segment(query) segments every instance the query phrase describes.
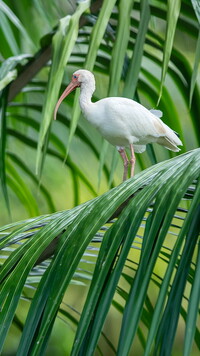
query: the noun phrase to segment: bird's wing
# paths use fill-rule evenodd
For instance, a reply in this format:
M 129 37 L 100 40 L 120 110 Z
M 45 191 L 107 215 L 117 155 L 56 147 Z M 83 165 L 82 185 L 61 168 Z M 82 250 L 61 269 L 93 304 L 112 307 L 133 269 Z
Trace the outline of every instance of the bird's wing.
M 139 103 L 127 98 L 115 97 L 110 97 L 101 100 L 94 104 L 96 108 L 95 111 L 95 116 L 98 116 L 98 123 L 99 121 L 102 135 L 111 137 L 115 136 L 126 137 L 129 142 L 131 140 L 136 144 L 136 142 L 147 143 L 157 141 L 158 137 L 166 137 L 171 140 L 176 144 L 180 144 L 180 140 L 175 139 L 177 137 L 174 133 L 160 118 L 162 113 L 160 110 L 149 110 Z M 102 106 L 104 110 L 101 110 Z
M 153 125 L 156 135 L 161 136 L 165 136 L 167 134 L 166 130 L 166 126 L 159 117 L 158 117 L 153 114 L 153 116 L 151 116 L 151 121 Z M 169 129 L 171 130 L 170 127 Z
M 136 102 L 132 101 L 131 102 L 128 110 L 127 117 L 129 122 L 127 123 L 131 126 L 130 128 L 130 132 L 135 133 L 135 136 L 139 138 L 140 137 L 154 137 L 165 136 L 166 134 L 166 126 L 159 117 L 163 116 L 162 115 L 162 112 L 158 110 L 149 110 L 147 109 L 142 105 Z
M 120 132 L 123 132 L 124 136 L 126 134 L 134 137 L 139 140 L 145 137 L 157 137 L 165 135 L 165 127 L 163 122 L 158 118 L 161 116 L 162 112 L 158 110 L 151 111 L 147 109 L 141 104 L 130 99 L 118 97 L 108 98 L 100 100 L 101 103 L 105 103 L 106 110 L 105 117 L 109 114 L 109 121 L 113 119 L 113 127 L 119 127 Z

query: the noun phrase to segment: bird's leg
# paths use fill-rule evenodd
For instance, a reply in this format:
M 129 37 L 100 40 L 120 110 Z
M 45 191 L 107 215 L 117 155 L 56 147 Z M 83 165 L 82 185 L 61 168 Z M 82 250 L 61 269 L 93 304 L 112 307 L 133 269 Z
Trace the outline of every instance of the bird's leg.
M 131 156 L 130 162 L 131 166 L 131 177 L 135 176 L 134 175 L 134 170 L 136 158 L 135 159 L 134 149 L 132 144 L 130 144 Z
M 127 175 L 129 162 L 124 148 L 120 147 L 118 150 L 118 151 L 120 154 L 123 160 L 124 167 L 123 180 L 124 182 L 127 178 Z

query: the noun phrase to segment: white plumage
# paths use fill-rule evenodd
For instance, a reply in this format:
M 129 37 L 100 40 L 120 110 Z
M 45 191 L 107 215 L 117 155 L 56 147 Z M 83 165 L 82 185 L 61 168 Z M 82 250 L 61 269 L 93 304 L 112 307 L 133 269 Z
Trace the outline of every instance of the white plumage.
M 134 176 L 134 171 L 135 159 L 134 152 L 139 153 L 145 152 L 146 144 L 155 142 L 175 152 L 180 150 L 177 146 L 183 144 L 172 129 L 162 122 L 160 118 L 163 113 L 159 110 L 149 110 L 140 104 L 133 100 L 121 97 L 111 97 L 105 98 L 94 103 L 91 100 L 92 95 L 95 90 L 95 82 L 94 75 L 90 72 L 86 70 L 78 70 L 73 74 L 71 83 L 67 87 L 57 103 L 54 114 L 54 118 L 56 118 L 56 114 L 59 106 L 63 99 L 73 90 L 77 87 L 80 87 L 80 98 L 79 100 L 81 109 L 86 119 L 94 125 L 104 138 L 113 145 L 116 146 L 124 161 L 124 171 L 123 180 L 125 180 L 127 176 L 127 171 L 129 162 L 125 152 L 125 147 L 130 147 L 131 151 L 131 176 Z

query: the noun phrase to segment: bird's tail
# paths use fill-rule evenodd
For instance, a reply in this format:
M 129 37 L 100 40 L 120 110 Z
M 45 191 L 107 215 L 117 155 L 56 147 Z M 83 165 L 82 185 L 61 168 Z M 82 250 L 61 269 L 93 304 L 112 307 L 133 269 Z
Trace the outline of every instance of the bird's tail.
M 172 151 L 177 152 L 181 150 L 176 146 L 182 146 L 182 142 L 181 141 L 175 132 L 165 124 L 163 122 L 163 124 L 165 128 L 165 135 L 159 137 L 157 141 L 158 144 L 162 145 L 166 148 Z
M 177 152 L 181 150 L 176 146 L 181 145 L 182 145 L 182 144 L 181 140 L 174 134 L 175 136 L 175 140 L 170 137 L 166 136 L 162 137 L 159 137 L 159 139 L 157 141 L 158 144 L 162 145 L 166 148 L 172 151 Z

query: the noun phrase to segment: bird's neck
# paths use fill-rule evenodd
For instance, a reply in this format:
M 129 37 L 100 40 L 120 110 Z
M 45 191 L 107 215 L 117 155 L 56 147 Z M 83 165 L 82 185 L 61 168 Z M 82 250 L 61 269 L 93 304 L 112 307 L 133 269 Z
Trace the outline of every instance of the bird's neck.
M 83 113 L 86 117 L 87 118 L 89 110 L 92 105 L 92 100 L 91 102 L 92 95 L 94 91 L 95 88 L 92 87 L 86 84 L 83 86 L 81 86 L 80 91 L 80 96 L 79 101 L 81 109 Z

